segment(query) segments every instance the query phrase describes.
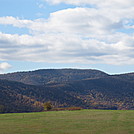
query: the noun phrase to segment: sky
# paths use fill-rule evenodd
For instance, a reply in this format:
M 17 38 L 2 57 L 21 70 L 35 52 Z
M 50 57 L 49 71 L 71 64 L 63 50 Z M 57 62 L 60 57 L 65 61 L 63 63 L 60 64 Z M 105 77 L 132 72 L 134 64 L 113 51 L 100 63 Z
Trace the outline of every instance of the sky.
M 21 71 L 28 71 L 40 69 L 67 68 L 94 69 L 102 70 L 110 74 L 116 74 L 123 73 L 134 72 L 134 0 L 0 0 L 0 73 L 7 73 Z

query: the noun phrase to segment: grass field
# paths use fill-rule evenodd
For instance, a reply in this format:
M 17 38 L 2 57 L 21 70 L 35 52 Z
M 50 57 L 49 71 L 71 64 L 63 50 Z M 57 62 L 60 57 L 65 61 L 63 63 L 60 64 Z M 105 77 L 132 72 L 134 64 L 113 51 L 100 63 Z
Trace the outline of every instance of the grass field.
M 104 110 L 82 110 L 78 111 L 55 111 L 49 112 L 31 113 L 27 113 L 7 114 L 0 114 L 0 134 L 134 134 L 134 111 L 124 111 L 116 110 L 118 111 Z

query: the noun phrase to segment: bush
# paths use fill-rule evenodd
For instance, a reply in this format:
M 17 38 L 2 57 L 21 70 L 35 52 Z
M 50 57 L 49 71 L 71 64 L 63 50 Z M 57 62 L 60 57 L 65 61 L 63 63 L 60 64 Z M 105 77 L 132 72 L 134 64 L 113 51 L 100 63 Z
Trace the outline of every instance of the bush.
M 47 111 L 51 110 L 52 108 L 52 103 L 51 102 L 48 102 L 44 103 L 44 110 Z

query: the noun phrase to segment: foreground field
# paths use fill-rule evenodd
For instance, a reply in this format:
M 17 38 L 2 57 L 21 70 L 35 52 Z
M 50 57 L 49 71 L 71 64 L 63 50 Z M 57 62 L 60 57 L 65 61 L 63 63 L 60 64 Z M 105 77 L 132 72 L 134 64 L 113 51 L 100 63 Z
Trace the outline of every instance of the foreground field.
M 134 134 L 134 111 L 117 111 L 97 110 L 82 110 L 80 111 L 58 111 L 35 113 L 27 113 L 7 114 L 0 114 L 0 134 Z

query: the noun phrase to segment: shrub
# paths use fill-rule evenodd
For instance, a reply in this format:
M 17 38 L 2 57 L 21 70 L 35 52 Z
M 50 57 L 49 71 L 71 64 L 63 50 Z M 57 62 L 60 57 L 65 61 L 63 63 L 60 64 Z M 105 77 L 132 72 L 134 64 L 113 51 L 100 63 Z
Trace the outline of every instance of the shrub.
M 52 108 L 52 103 L 51 102 L 48 102 L 44 103 L 44 110 L 47 111 L 51 110 Z

